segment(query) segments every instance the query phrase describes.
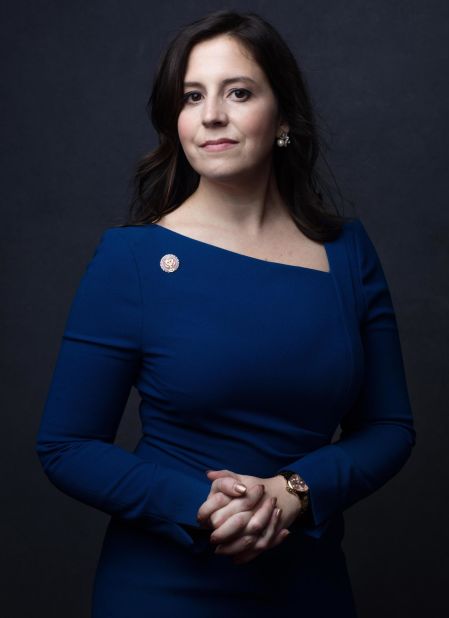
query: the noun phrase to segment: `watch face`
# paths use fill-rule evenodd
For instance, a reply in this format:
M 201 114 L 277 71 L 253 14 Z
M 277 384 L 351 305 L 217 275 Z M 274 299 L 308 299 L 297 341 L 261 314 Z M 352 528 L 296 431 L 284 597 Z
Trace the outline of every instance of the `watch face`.
M 291 485 L 292 488 L 296 491 L 303 493 L 308 491 L 309 489 L 308 485 L 296 474 L 290 477 L 289 481 Z

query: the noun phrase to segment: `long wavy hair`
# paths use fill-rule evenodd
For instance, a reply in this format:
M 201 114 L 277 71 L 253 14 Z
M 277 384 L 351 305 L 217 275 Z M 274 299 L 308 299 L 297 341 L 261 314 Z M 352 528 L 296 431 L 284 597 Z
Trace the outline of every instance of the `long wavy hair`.
M 183 83 L 190 51 L 199 42 L 224 34 L 230 35 L 243 44 L 263 70 L 277 99 L 281 116 L 289 125 L 290 144 L 284 149 L 273 144 L 273 167 L 279 191 L 297 226 L 307 237 L 319 241 L 329 241 L 337 238 L 346 218 L 340 213 L 328 185 L 317 170 L 318 157 L 323 160 L 334 181 L 338 194 L 343 197 L 322 151 L 323 138 L 319 136 L 314 113 L 305 80 L 290 49 L 272 25 L 255 12 L 241 13 L 220 9 L 180 29 L 161 58 L 153 81 L 152 90 L 147 106 L 148 113 L 159 138 L 159 145 L 139 160 L 132 181 L 133 193 L 125 225 L 143 225 L 156 222 L 164 215 L 174 210 L 186 200 L 198 187 L 200 176 L 191 166 L 185 155 L 178 136 L 177 120 L 183 105 Z M 331 204 L 335 212 L 329 210 Z

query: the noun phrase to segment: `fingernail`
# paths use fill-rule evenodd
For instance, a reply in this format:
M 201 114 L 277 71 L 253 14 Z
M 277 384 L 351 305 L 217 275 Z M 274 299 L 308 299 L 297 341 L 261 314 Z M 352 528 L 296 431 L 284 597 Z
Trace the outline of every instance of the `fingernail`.
M 281 512 L 281 509 L 280 508 L 276 508 L 275 512 L 274 514 L 276 518 L 278 518 Z
M 241 492 L 239 493 L 244 493 L 246 491 L 246 487 L 243 484 L 237 483 L 234 487 L 236 491 Z

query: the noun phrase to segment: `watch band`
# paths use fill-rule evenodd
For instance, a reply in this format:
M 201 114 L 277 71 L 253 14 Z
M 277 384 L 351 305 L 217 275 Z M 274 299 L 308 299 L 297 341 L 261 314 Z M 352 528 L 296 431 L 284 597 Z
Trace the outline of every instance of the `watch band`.
M 299 498 L 302 507 L 298 517 L 304 517 L 309 508 L 309 487 L 299 474 L 291 470 L 282 470 L 277 473 L 286 479 L 286 490 Z

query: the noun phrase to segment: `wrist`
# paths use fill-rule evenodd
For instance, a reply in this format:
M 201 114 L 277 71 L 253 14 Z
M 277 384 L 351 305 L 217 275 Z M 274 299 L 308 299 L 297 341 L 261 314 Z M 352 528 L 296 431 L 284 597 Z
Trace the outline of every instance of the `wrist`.
M 302 477 L 297 472 L 287 469 L 283 469 L 278 474 L 284 481 L 284 487 L 287 493 L 295 499 L 296 499 L 295 517 L 305 521 L 306 518 L 309 511 L 309 504 L 310 500 L 309 491 L 309 487 Z
M 272 478 L 274 479 L 275 495 L 277 498 L 277 505 L 282 509 L 284 514 L 288 514 L 288 518 L 293 521 L 300 515 L 303 506 L 299 497 L 287 491 L 286 486 L 286 480 L 282 475 L 278 475 Z

